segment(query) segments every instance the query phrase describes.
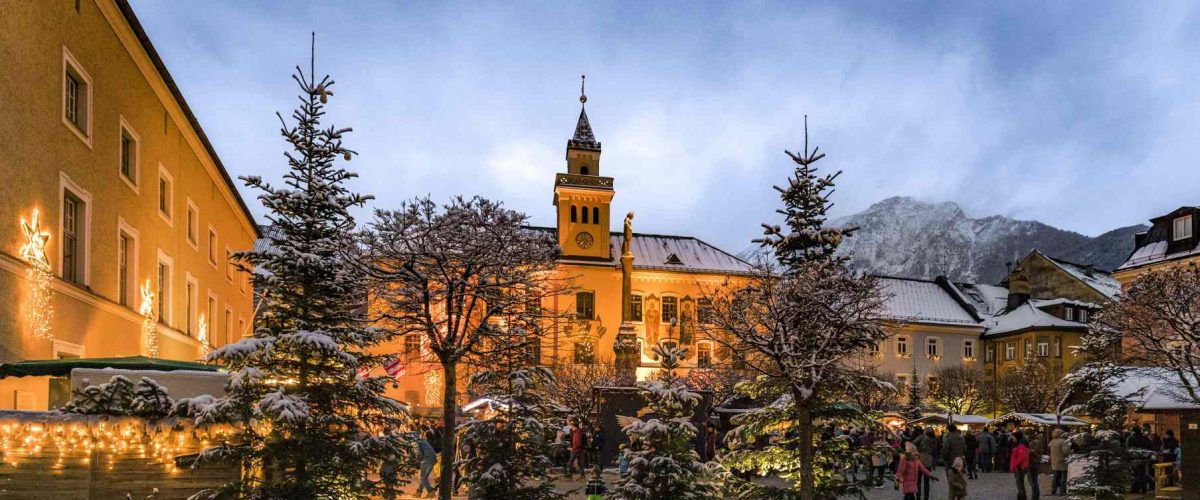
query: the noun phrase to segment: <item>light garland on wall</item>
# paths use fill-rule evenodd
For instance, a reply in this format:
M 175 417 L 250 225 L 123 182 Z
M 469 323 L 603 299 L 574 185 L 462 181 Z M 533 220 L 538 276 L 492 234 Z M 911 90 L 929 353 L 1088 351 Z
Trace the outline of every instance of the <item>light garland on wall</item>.
M 27 311 L 28 324 L 35 338 L 50 340 L 53 336 L 52 327 L 53 309 L 51 301 L 53 277 L 50 265 L 46 255 L 46 245 L 51 235 L 41 230 L 39 211 L 34 209 L 30 221 L 21 218 L 21 227 L 27 242 L 20 248 L 20 255 L 30 266 L 27 272 L 30 283 L 30 298 Z
M 439 390 L 441 383 L 441 379 L 440 372 L 431 370 L 427 375 L 424 383 L 425 387 L 425 400 L 427 406 L 436 406 L 439 401 Z
M 159 344 L 157 322 L 153 305 L 155 296 L 151 288 L 151 284 L 148 278 L 141 288 L 141 303 L 139 311 L 143 316 L 142 329 L 142 337 L 144 338 L 148 355 L 153 358 L 159 358 Z
M 208 331 L 206 319 L 204 314 L 200 314 L 198 320 L 198 333 L 197 338 L 200 345 L 200 352 L 202 357 L 206 357 L 212 350 L 210 343 L 209 345 Z

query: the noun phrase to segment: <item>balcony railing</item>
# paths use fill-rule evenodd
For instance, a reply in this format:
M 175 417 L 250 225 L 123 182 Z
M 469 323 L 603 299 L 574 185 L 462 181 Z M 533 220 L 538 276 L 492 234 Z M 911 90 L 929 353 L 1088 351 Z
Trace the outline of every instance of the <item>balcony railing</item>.
M 587 175 L 581 175 L 565 173 L 557 173 L 556 185 L 602 189 L 613 189 L 613 178 Z

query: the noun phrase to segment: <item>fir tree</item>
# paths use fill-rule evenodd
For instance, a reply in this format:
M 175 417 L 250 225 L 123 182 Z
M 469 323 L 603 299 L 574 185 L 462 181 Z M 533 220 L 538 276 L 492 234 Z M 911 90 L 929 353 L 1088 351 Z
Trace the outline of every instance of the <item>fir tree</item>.
M 702 400 L 701 395 L 691 390 L 675 373 L 680 359 L 686 357 L 686 348 L 665 346 L 660 343 L 652 348 L 661 359 L 662 369 L 656 379 L 638 383 L 639 391 L 653 417 L 645 421 L 633 418 L 622 429 L 633 441 L 628 473 L 611 492 L 614 498 L 629 500 L 652 500 L 669 498 L 686 499 L 719 499 L 716 486 L 709 480 L 711 474 L 694 449 L 697 430 L 690 421 L 696 407 Z
M 293 112 L 291 126 L 280 114 L 281 134 L 293 150 L 284 153 L 289 166 L 281 187 L 272 186 L 258 177 L 243 177 L 247 185 L 258 190 L 272 228 L 268 236 L 269 248 L 237 254 L 241 264 L 254 272 L 254 288 L 263 290 L 261 310 L 252 336 L 212 351 L 207 361 L 224 364 L 231 373 L 226 396 L 209 402 L 189 401 L 184 405 L 197 414 L 197 423 L 232 423 L 239 431 L 234 439 L 202 452 L 199 462 L 217 461 L 241 465 L 242 479 L 206 495 L 234 494 L 243 498 L 363 498 L 392 488 L 370 479 L 381 466 L 404 456 L 407 440 L 397 432 L 404 419 L 404 406 L 383 395 L 388 377 L 359 378 L 358 368 L 379 365 L 383 360 L 366 352 L 387 338 L 380 330 L 366 327 L 356 313 L 365 303 L 363 279 L 348 255 L 355 223 L 348 209 L 363 205 L 370 197 L 350 192 L 345 184 L 356 175 L 336 165 L 337 160 L 349 160 L 354 153 L 342 144 L 349 129 L 322 127 L 321 120 L 334 83 L 328 76 L 317 79 L 312 66 L 307 74 L 298 67 L 293 77 L 300 90 L 298 109 Z
M 551 500 L 561 498 L 548 474 L 553 467 L 546 436 L 553 431 L 549 423 L 554 415 L 543 391 L 553 385 L 554 377 L 547 368 L 532 365 L 522 353 L 507 353 L 493 364 L 499 369 L 482 371 L 471 377 L 470 385 L 474 393 L 502 402 L 494 415 L 486 418 L 472 418 L 461 426 L 461 440 L 468 444 L 471 453 L 459 459 L 470 498 L 485 500 L 505 500 L 511 498 L 535 500 Z
M 907 387 L 907 401 L 901 412 L 905 419 L 910 420 L 920 419 L 923 415 L 923 403 L 921 383 L 914 362 Z
M 778 211 L 784 218 L 784 226 L 764 224 L 764 237 L 755 241 L 774 256 L 775 262 L 756 265 L 747 285 L 729 284 L 712 297 L 714 325 L 729 336 L 728 348 L 749 354 L 751 368 L 769 376 L 791 396 L 786 423 L 794 433 L 795 464 L 781 464 L 769 456 L 780 452 L 775 445 L 759 451 L 764 457 L 751 460 L 781 468 L 797 467 L 793 487 L 796 495 L 784 492 L 779 495 L 807 500 L 818 498 L 817 466 L 823 460 L 837 460 L 837 456 L 817 457 L 827 449 L 818 447 L 813 430 L 815 416 L 825 413 L 839 390 L 869 378 L 869 373 L 851 366 L 849 359 L 888 337 L 881 318 L 885 298 L 882 286 L 876 278 L 854 274 L 835 253 L 844 236 L 853 231 L 824 226 L 837 173 L 821 176 L 814 164 L 825 156 L 816 149 L 809 151 L 806 128 L 803 154 L 788 153 L 794 165 L 787 187 L 776 187 L 784 206 Z

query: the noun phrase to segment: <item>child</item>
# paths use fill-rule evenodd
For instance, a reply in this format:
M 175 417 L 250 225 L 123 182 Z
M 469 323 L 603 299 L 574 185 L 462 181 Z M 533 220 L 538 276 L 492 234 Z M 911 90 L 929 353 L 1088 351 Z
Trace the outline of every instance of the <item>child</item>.
M 947 470 L 949 493 L 950 500 L 965 500 L 967 493 L 966 470 L 964 462 L 962 457 L 956 457 L 952 467 Z
M 619 451 L 620 455 L 618 465 L 619 476 L 623 478 L 627 476 L 629 467 L 630 457 L 625 444 L 621 444 L 619 447 Z

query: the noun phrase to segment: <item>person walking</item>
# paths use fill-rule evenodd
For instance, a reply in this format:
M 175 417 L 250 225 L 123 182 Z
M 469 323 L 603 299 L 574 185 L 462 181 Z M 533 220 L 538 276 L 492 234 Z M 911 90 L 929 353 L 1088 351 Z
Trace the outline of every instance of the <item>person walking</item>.
M 927 486 L 930 479 L 936 480 L 930 470 L 924 466 L 922 457 L 917 448 L 912 442 L 906 442 L 905 451 L 901 456 L 895 478 L 901 492 L 904 496 L 904 500 L 918 500 L 918 492 L 920 488 L 920 482 L 919 478 L 924 477 Z M 928 486 L 924 489 L 928 492 Z
M 965 440 L 957 427 L 951 425 L 945 434 L 942 441 L 942 455 L 943 463 L 948 465 L 954 463 L 956 458 L 962 458 L 965 462 L 966 454 L 966 445 Z M 947 475 L 951 472 L 947 467 Z
M 966 467 L 962 456 L 954 459 L 951 466 L 948 467 L 947 472 L 949 495 L 950 500 L 965 500 L 967 495 Z
M 927 428 L 925 433 L 917 437 L 913 444 L 915 445 L 918 451 L 921 461 L 925 468 L 931 471 L 936 469 L 936 462 L 938 443 L 932 428 Z M 918 487 L 918 493 L 924 500 L 928 500 L 930 495 L 930 476 L 923 476 Z
M 429 477 L 437 460 L 437 454 L 429 441 L 434 435 L 433 430 L 426 431 L 425 435 L 419 437 L 416 443 L 421 460 L 419 482 L 415 496 L 419 498 L 424 496 L 427 493 L 429 497 L 435 496 L 436 491 L 434 487 L 430 484 Z
M 965 465 L 968 479 L 977 479 L 976 468 L 978 457 L 978 443 L 977 432 L 967 431 L 963 437 L 966 446 Z
M 603 465 L 601 462 L 601 455 L 606 442 L 605 436 L 599 423 L 595 423 L 588 441 L 589 456 L 588 459 L 593 466 L 603 469 Z
M 1017 500 L 1027 500 L 1025 482 L 1029 467 L 1029 447 L 1018 431 L 1012 438 L 1016 444 L 1012 449 L 1008 461 L 1010 471 L 1014 476 L 1017 488 Z
M 1066 479 L 1067 467 L 1067 443 L 1062 429 L 1055 429 L 1052 435 L 1053 438 L 1049 444 L 1050 466 L 1052 474 L 1052 489 L 1049 495 L 1066 495 L 1067 491 L 1067 483 Z
M 581 480 L 586 476 L 586 467 L 584 454 L 585 450 L 585 435 L 583 430 L 577 421 L 572 421 L 570 428 L 570 456 L 568 460 L 567 477 L 572 477 L 576 466 L 578 467 Z
M 1030 487 L 1030 494 L 1031 500 L 1040 500 L 1040 485 L 1039 480 L 1043 458 L 1046 452 L 1041 434 L 1035 429 L 1028 429 L 1024 432 L 1027 437 L 1029 452 L 1029 471 L 1027 477 Z
M 980 465 L 983 472 L 988 473 L 992 472 L 993 468 L 993 458 L 997 450 L 996 448 L 997 444 L 995 439 L 986 427 L 980 433 L 978 437 L 980 460 Z
M 1012 448 L 1016 444 L 1011 441 L 1011 436 L 1006 429 L 1000 428 L 995 432 L 994 436 L 996 440 L 996 445 L 995 466 L 1002 471 L 1010 470 L 1009 461 L 1011 456 Z

